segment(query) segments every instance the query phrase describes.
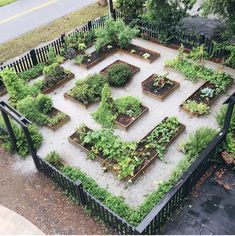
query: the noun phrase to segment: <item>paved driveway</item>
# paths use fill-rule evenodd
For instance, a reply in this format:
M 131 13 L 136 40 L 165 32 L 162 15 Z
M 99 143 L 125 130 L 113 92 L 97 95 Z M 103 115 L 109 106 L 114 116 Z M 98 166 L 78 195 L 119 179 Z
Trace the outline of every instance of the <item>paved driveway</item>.
M 11 39 L 23 34 L 36 28 L 44 24 L 46 24 L 71 12 L 84 7 L 88 5 L 96 2 L 98 0 L 32 0 L 18 0 L 13 3 L 0 8 L 0 43 L 3 43 Z

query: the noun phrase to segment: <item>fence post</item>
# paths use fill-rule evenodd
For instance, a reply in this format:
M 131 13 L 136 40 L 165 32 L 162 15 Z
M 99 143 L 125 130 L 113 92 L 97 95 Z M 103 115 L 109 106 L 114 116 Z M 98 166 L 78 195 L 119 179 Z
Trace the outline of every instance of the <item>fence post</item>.
M 88 26 L 88 30 L 91 31 L 92 29 L 92 22 L 90 21 L 88 21 L 87 26 Z
M 1 113 L 3 118 L 6 125 L 7 131 L 13 144 L 14 149 L 17 153 L 18 149 L 16 144 L 17 142 L 17 141 L 13 130 L 8 116 L 5 112 L 6 111 L 1 110 Z
M 62 34 L 61 35 L 61 41 L 63 45 L 65 42 L 65 33 L 64 33 Z
M 77 195 L 78 193 L 79 200 L 82 206 L 86 206 L 86 203 L 83 190 L 82 182 L 79 180 L 78 179 L 75 183 L 76 187 Z
M 32 60 L 33 66 L 34 66 L 38 65 L 38 61 L 36 55 L 35 49 L 31 49 L 33 50 L 30 50 L 30 55 Z

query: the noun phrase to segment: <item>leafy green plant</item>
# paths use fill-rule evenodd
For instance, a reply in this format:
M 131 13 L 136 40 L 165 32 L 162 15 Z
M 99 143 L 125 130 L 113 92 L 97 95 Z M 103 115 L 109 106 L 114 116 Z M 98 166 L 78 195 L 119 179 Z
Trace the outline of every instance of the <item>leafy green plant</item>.
M 207 104 L 200 102 L 202 103 L 197 103 L 197 102 L 192 100 L 188 100 L 183 103 L 183 107 L 191 113 L 193 114 L 195 113 L 201 115 L 208 114 L 210 108 L 209 107 Z
M 114 101 L 117 112 L 117 113 L 121 114 L 125 114 L 134 117 L 138 116 L 141 112 L 141 104 L 140 100 L 134 97 L 130 96 L 127 96 L 119 98 Z
M 60 64 L 64 61 L 64 57 L 60 55 L 57 55 L 55 49 L 52 47 L 50 47 L 48 53 L 47 52 L 48 64 L 50 65 L 54 63 L 56 63 Z
M 29 154 L 28 145 L 23 131 L 21 127 L 20 127 L 13 121 L 11 121 L 12 126 L 16 139 L 16 145 L 18 150 L 18 154 L 23 158 L 24 158 Z M 29 128 L 29 132 L 31 136 L 34 147 L 36 150 L 41 146 L 43 139 L 43 138 L 39 131 L 37 127 L 33 125 L 31 125 L 27 128 Z M 2 128 L 0 131 L 0 140 L 2 140 L 3 144 L 4 145 L 2 145 L 5 150 L 9 152 L 13 152 L 14 148 L 10 138 L 9 139 L 8 133 L 4 132 L 4 131 Z M 6 129 L 5 123 L 4 122 L 2 118 L 0 118 L 0 127 Z
M 67 118 L 67 115 L 62 112 L 58 113 L 55 117 L 47 119 L 49 120 L 46 122 L 52 126 L 55 126 L 62 122 L 63 121 Z
M 133 29 L 128 26 L 125 25 L 124 21 L 119 19 L 115 21 L 109 18 L 105 21 L 104 27 L 99 29 L 95 30 L 96 40 L 95 46 L 98 52 L 100 50 L 105 46 L 110 45 L 117 46 L 122 48 L 126 48 L 132 39 L 133 38 L 137 35 L 138 31 L 137 29 Z
M 152 56 L 148 53 L 145 53 L 141 56 L 145 59 L 148 59 Z
M 100 100 L 102 92 L 102 90 L 107 81 L 106 77 L 100 74 L 92 74 L 88 76 L 83 80 L 79 80 L 76 82 L 76 86 L 71 90 L 68 93 L 68 95 L 80 101 L 85 104 L 90 104 Z
M 30 80 L 31 79 L 36 78 L 38 76 L 42 75 L 43 69 L 45 65 L 43 64 L 39 64 L 26 71 L 20 73 L 18 76 L 22 79 L 26 81 Z
M 225 105 L 221 106 L 220 110 L 216 115 L 216 120 L 218 124 L 221 128 L 224 126 L 224 123 L 228 107 L 228 106 L 226 103 Z M 232 115 L 229 129 L 231 130 L 229 131 L 235 131 L 235 110 L 234 108 Z
M 189 52 L 188 58 L 190 58 L 197 62 L 202 63 L 204 62 L 204 60 L 209 58 L 209 56 L 206 50 L 205 49 L 205 48 L 203 44 L 197 47 L 194 47 L 190 53 Z
M 78 55 L 77 57 L 76 55 L 75 62 L 77 65 L 81 65 L 83 62 L 85 58 L 85 55 Z
M 102 90 L 102 96 L 100 105 L 97 111 L 93 113 L 92 114 L 93 118 L 105 128 L 112 128 L 113 126 L 113 122 L 116 118 L 116 110 L 115 106 L 111 93 L 109 86 L 106 84 L 105 84 Z
M 107 71 L 107 76 L 109 84 L 112 86 L 120 87 L 125 85 L 131 78 L 132 77 L 132 73 L 128 65 L 124 64 L 113 64 Z
M 53 151 L 49 153 L 48 153 L 45 158 L 46 161 L 50 163 L 50 164 L 54 166 L 58 169 L 62 168 L 63 166 L 63 161 L 59 154 L 60 153 L 55 152 L 57 151 Z
M 201 91 L 201 95 L 200 96 L 204 98 L 204 97 L 209 98 L 213 98 L 214 96 L 214 92 L 216 92 L 212 89 L 208 87 L 201 89 L 200 93 Z
M 167 78 L 167 77 L 169 73 L 167 73 L 163 75 L 155 75 L 153 86 L 157 89 L 161 89 L 167 85 L 172 85 L 173 83 L 172 81 Z
M 196 157 L 203 149 L 207 147 L 208 143 L 216 136 L 217 132 L 217 131 L 209 127 L 200 127 L 202 128 L 198 128 L 197 130 L 190 134 L 188 140 L 180 144 L 180 149 L 186 154 L 189 159 L 196 158 Z

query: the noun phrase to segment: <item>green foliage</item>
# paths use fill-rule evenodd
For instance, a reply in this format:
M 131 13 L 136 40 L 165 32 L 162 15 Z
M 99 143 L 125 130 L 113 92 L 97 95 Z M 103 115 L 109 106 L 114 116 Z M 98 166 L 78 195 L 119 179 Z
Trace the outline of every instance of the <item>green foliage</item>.
M 155 89 L 161 89 L 167 85 L 172 85 L 173 83 L 172 81 L 167 78 L 168 74 L 167 72 L 166 74 L 162 75 L 155 75 L 153 86 L 157 88 Z
M 78 55 L 77 57 L 76 55 L 75 62 L 76 64 L 81 65 L 83 63 L 85 56 L 86 55 Z
M 113 64 L 107 71 L 107 76 L 109 84 L 112 86 L 120 87 L 125 85 L 131 78 L 132 77 L 132 73 L 128 65 L 124 64 Z
M 226 142 L 226 152 L 231 153 L 235 153 L 235 138 L 233 133 L 231 132 L 230 131 L 227 135 Z
M 216 92 L 212 89 L 208 87 L 201 89 L 200 93 L 201 91 L 201 95 L 200 96 L 204 98 L 204 97 L 209 98 L 213 98 L 214 96 L 214 92 Z
M 191 113 L 194 114 L 204 115 L 209 113 L 209 111 L 210 107 L 206 104 L 201 102 L 199 103 L 195 102 L 197 101 L 192 100 L 188 100 L 183 103 L 183 107 Z
M 105 128 L 111 128 L 113 127 L 113 123 L 116 118 L 116 111 L 115 106 L 111 93 L 109 86 L 106 84 L 105 84 L 102 90 L 102 96 L 100 105 L 97 111 L 93 113 L 92 114 L 93 118 Z
M 48 60 L 48 64 L 50 65 L 56 63 L 60 64 L 64 61 L 64 57 L 60 55 L 57 55 L 55 49 L 51 47 L 50 47 L 48 52 L 47 54 Z
M 187 11 L 192 8 L 195 2 L 195 0 L 163 0 L 165 1 L 159 0 L 148 0 L 146 4 L 146 9 L 143 17 L 147 22 L 151 24 L 155 27 L 160 30 L 158 38 L 162 42 L 168 42 L 172 36 L 169 35 L 173 35 L 176 30 L 176 27 L 182 18 L 183 18 L 187 15 Z
M 142 14 L 144 10 L 144 2 L 145 4 L 146 0 L 137 0 L 133 1 L 125 0 L 117 0 L 116 3 L 116 5 L 117 9 L 121 11 L 122 13 L 127 15 L 132 18 L 135 18 L 141 15 L 143 15 Z
M 55 126 L 62 122 L 63 121 L 67 118 L 67 115 L 65 113 L 61 112 L 59 113 L 54 117 L 48 119 L 47 123 L 51 125 L 51 126 Z
M 134 117 L 138 116 L 141 112 L 141 104 L 140 100 L 134 97 L 130 96 L 124 96 L 126 97 L 122 97 L 115 100 L 115 106 L 118 114 L 119 113 L 124 114 Z
M 98 74 L 92 74 L 88 76 L 83 80 L 79 80 L 76 82 L 76 86 L 71 90 L 68 93 L 69 96 L 71 96 L 76 99 L 85 104 L 90 104 L 100 100 L 102 92 L 102 90 L 107 81 L 106 77 L 102 75 L 97 73 Z
M 205 49 L 205 48 L 203 44 L 197 47 L 194 47 L 190 53 L 189 52 L 188 58 L 190 58 L 197 62 L 202 63 L 204 62 L 204 60 L 209 58 L 209 56 L 206 50 Z
M 227 51 L 228 49 L 229 55 L 226 59 L 225 61 L 225 65 L 231 67 L 231 68 L 235 68 L 235 46 L 233 45 L 227 45 L 226 48 Z
M 221 128 L 223 127 L 227 111 L 228 107 L 228 105 L 226 104 L 222 106 L 220 110 L 216 115 L 216 120 L 218 124 Z M 231 120 L 230 125 L 230 131 L 235 131 L 235 108 L 233 111 Z
M 122 48 L 126 48 L 132 39 L 133 38 L 137 35 L 138 31 L 137 29 L 133 29 L 128 26 L 125 25 L 124 21 L 119 19 L 115 21 L 109 18 L 105 21 L 105 23 L 104 28 L 100 28 L 95 31 L 96 39 L 97 37 L 96 41 L 95 46 L 98 51 L 102 49 L 104 47 L 110 44 L 116 46 L 118 46 Z
M 198 128 L 197 130 L 190 134 L 188 140 L 181 144 L 180 147 L 182 151 L 186 154 L 189 159 L 196 158 L 196 157 L 198 154 L 199 153 L 208 146 L 209 142 L 216 136 L 217 132 L 217 131 L 209 127 L 200 127 L 202 128 Z
M 60 153 L 55 152 L 57 151 L 53 151 L 49 153 L 46 156 L 45 160 L 50 163 L 50 164 L 54 166 L 58 169 L 62 168 L 63 166 L 63 161 L 59 154 Z
M 28 145 L 23 131 L 21 127 L 20 127 L 13 121 L 11 121 L 12 127 L 13 127 L 13 131 L 15 135 L 17 141 L 16 145 L 18 149 L 18 154 L 23 158 L 27 156 L 28 153 L 29 155 Z M 27 128 L 29 128 L 29 132 L 31 136 L 34 147 L 36 150 L 41 146 L 43 139 L 42 135 L 40 134 L 38 128 L 35 126 L 31 125 Z M 2 129 L 0 132 L 0 138 L 3 142 L 3 147 L 6 151 L 11 152 L 13 152 L 13 145 L 7 133 L 5 133 Z M 6 128 L 5 124 L 2 118 L 0 118 L 0 127 Z
M 34 122 L 39 125 L 43 125 L 47 123 L 48 122 L 48 118 L 47 113 L 50 112 L 50 111 L 52 107 L 52 101 L 50 97 L 46 95 L 39 94 L 36 98 L 35 98 L 31 96 L 27 96 L 23 99 L 19 101 L 17 105 L 17 109 L 23 114 L 30 120 Z
M 26 81 L 30 80 L 31 79 L 36 78 L 38 76 L 42 75 L 43 69 L 45 65 L 43 64 L 39 64 L 30 69 L 26 71 L 20 73 L 18 76 L 22 79 Z

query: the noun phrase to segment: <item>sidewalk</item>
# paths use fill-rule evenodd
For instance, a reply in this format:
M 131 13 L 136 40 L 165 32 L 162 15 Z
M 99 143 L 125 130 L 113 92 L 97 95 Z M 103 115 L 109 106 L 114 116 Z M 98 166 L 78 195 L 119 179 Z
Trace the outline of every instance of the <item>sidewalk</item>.
M 0 228 L 0 235 L 12 234 L 16 235 L 17 234 L 26 235 L 24 234 L 37 235 L 41 235 L 44 233 L 41 231 L 35 226 L 26 219 L 15 212 L 7 208 L 0 205 L 0 223 L 1 221 Z

